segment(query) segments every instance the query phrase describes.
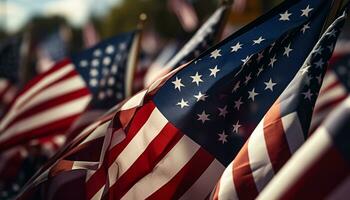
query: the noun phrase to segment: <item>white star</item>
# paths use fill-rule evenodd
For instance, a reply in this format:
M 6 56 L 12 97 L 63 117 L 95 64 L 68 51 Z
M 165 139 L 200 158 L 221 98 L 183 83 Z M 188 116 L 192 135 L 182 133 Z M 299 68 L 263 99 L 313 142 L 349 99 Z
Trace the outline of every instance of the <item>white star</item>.
M 235 85 L 232 91 L 232 93 L 237 91 L 237 90 L 240 86 L 240 81 L 238 81 Z
M 255 96 L 259 95 L 260 94 L 255 92 L 255 88 L 254 88 L 250 91 L 248 91 L 249 95 L 248 99 L 252 99 L 252 101 L 255 101 Z
M 201 76 L 203 75 L 199 75 L 199 74 L 197 71 L 196 74 L 194 76 L 190 76 L 193 80 L 192 79 L 192 83 L 195 82 L 198 87 L 199 85 L 199 83 L 204 81 L 201 79 Z
M 311 98 L 313 94 L 312 94 L 310 89 L 307 90 L 309 91 L 302 93 L 304 95 L 304 99 L 307 99 L 311 101 Z
M 236 52 L 240 49 L 242 48 L 242 43 L 241 45 L 239 41 L 236 45 L 232 46 L 231 47 L 231 52 Z
M 284 51 L 283 55 L 287 55 L 285 56 L 289 57 L 290 52 L 294 50 L 290 48 L 291 43 L 290 45 L 289 43 L 288 47 L 284 47 L 285 51 Z
M 280 14 L 280 18 L 279 21 L 290 21 L 289 15 L 290 16 L 293 14 L 289 13 L 288 14 L 288 10 L 286 11 L 284 12 L 286 13 Z
M 321 46 L 319 47 L 312 52 L 315 53 L 317 56 L 317 54 L 322 55 L 323 48 Z
M 253 45 L 258 44 L 262 43 L 261 42 L 265 40 L 261 35 L 258 39 L 254 40 L 253 41 Z
M 203 95 L 200 91 L 198 94 L 199 95 L 194 95 L 194 96 L 197 100 L 197 102 L 201 101 L 205 101 L 205 100 L 208 96 L 204 94 Z
M 242 100 L 242 97 L 240 97 L 240 99 L 236 101 L 234 101 L 234 108 L 238 110 L 240 109 L 240 106 L 244 103 L 240 100 Z
M 176 104 L 177 106 L 178 104 L 181 108 L 188 107 L 189 106 L 188 101 L 184 101 L 183 97 L 181 100 L 181 101 Z
M 326 35 L 328 35 L 330 37 L 336 37 L 337 30 L 336 32 L 333 28 L 331 31 L 331 32 L 326 33 Z
M 206 114 L 204 110 L 201 114 L 197 114 L 198 118 L 197 120 L 202 121 L 203 124 L 207 121 L 211 120 L 209 118 L 209 114 Z
M 258 67 L 257 78 L 264 69 L 263 68 L 263 66 L 259 68 Z
M 99 60 L 95 59 L 94 58 L 91 62 L 91 66 L 94 67 L 100 66 L 99 65 Z
M 97 69 L 93 68 L 90 70 L 90 76 L 94 77 L 98 76 L 99 72 Z
M 306 66 L 300 69 L 301 73 L 304 74 L 308 72 L 310 71 L 308 71 L 311 66 L 310 65 L 306 65 Z
M 174 85 L 176 90 L 177 88 L 180 92 L 181 91 L 181 87 L 186 87 L 181 83 L 181 79 L 178 79 L 178 77 L 176 77 L 176 80 L 172 82 Z
M 219 108 L 218 106 L 219 113 L 220 111 L 219 116 L 223 116 L 225 118 L 228 113 L 227 108 L 227 106 L 222 107 L 224 108 Z
M 96 49 L 93 53 L 94 56 L 97 57 L 101 56 L 102 55 L 102 51 L 100 49 Z
M 88 62 L 85 60 L 81 60 L 80 63 L 80 67 L 84 67 L 83 68 L 88 66 Z
M 224 131 L 220 134 L 218 134 L 219 138 L 218 141 L 222 142 L 222 144 L 226 143 L 227 141 L 227 137 L 229 136 L 225 134 L 225 131 Z
M 306 8 L 301 10 L 302 14 L 300 15 L 303 16 L 309 17 L 310 10 L 311 12 L 313 10 L 313 8 L 310 8 L 309 4 Z
M 233 132 L 238 134 L 239 132 L 239 128 L 243 126 L 240 124 L 239 123 L 239 119 L 236 123 L 236 124 L 233 125 Z
M 317 68 L 322 68 L 324 65 L 323 59 L 321 57 L 320 60 L 314 63 L 315 64 Z
M 309 30 L 310 28 L 309 23 L 307 24 L 305 24 L 301 30 L 302 33 L 304 34 L 308 28 Z
M 269 66 L 271 66 L 273 68 L 275 62 L 277 61 L 276 56 L 275 54 L 274 57 L 270 58 L 270 61 Z
M 245 83 L 247 86 L 248 82 L 253 78 L 251 78 L 251 74 L 252 73 L 248 74 L 249 75 L 245 77 Z
M 111 63 L 111 58 L 109 57 L 105 57 L 102 62 L 103 64 L 107 66 L 108 65 Z
M 210 76 L 214 76 L 216 79 L 216 75 L 218 71 L 219 73 L 220 69 L 218 69 L 217 65 L 213 68 L 209 68 L 210 72 L 211 70 Z
M 108 45 L 105 50 L 106 53 L 108 54 L 112 54 L 114 51 L 114 47 L 112 45 Z
M 265 90 L 269 89 L 270 90 L 273 92 L 273 87 L 278 83 L 273 83 L 272 79 L 270 77 L 270 80 L 268 82 L 264 82 L 265 86 L 266 84 Z
M 240 60 L 244 63 L 242 64 L 245 65 L 249 63 L 252 56 L 250 56 L 252 55 L 248 56 L 244 59 Z
M 223 56 L 220 54 L 221 50 L 219 49 L 214 50 L 212 53 L 211 51 L 211 56 L 209 57 L 213 57 L 215 59 L 218 57 Z
M 310 84 L 312 77 L 311 77 L 308 75 L 306 75 L 305 80 L 306 85 L 310 85 Z
M 89 84 L 91 87 L 95 87 L 99 84 L 98 83 L 97 79 L 93 79 L 95 78 L 91 79 L 90 79 Z
M 334 44 L 330 44 L 329 46 L 326 47 L 330 50 L 331 53 L 334 49 Z

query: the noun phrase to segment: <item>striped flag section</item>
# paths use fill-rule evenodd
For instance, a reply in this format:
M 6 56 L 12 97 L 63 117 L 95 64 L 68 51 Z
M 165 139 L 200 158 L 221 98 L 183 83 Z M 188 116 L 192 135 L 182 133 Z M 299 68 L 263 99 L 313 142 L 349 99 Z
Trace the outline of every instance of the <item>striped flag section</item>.
M 316 95 L 320 89 L 322 83 L 317 80 L 310 80 L 309 77 L 320 76 L 321 82 L 326 70 L 325 62 L 319 66 L 315 64 L 319 58 L 323 58 L 326 62 L 331 56 L 334 48 L 325 48 L 335 45 L 338 35 L 346 17 L 345 13 L 333 22 L 318 42 L 298 73 L 286 89 L 266 114 L 247 141 L 231 164 L 226 169 L 212 194 L 212 199 L 255 199 L 268 183 L 303 143 L 307 137 L 313 109 L 317 97 Z M 321 53 L 319 49 L 324 49 Z
M 330 64 L 330 68 L 327 72 L 323 81 L 319 96 L 316 102 L 315 109 L 313 115 L 310 129 L 310 133 L 312 133 L 321 125 L 323 121 L 331 112 L 333 110 L 338 106 L 347 98 L 350 84 L 347 80 L 347 74 L 345 73 L 350 66 L 349 57 L 348 55 L 337 55 L 332 58 Z
M 0 123 L 0 150 L 4 150 L 15 144 L 19 144 L 27 141 L 31 139 L 49 134 L 62 133 L 67 130 L 70 125 L 85 109 L 91 99 L 91 95 L 82 77 L 78 74 L 70 60 L 66 59 L 58 63 L 51 69 L 35 78 L 19 93 L 11 107 Z
M 350 115 L 350 97 L 343 101 L 339 107 L 330 114 L 325 121 L 287 163 L 261 193 L 257 199 L 347 199 L 349 195 L 350 177 L 350 158 L 349 153 L 350 139 L 348 134 Z

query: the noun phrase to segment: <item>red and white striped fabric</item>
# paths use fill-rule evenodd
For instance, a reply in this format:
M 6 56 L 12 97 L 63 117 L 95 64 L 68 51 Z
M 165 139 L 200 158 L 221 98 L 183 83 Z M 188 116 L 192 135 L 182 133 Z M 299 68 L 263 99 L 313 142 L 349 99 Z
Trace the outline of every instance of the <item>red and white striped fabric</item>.
M 13 100 L 16 94 L 18 89 L 17 86 L 16 86 L 6 79 L 0 78 L 0 102 L 1 106 L 5 107 L 9 105 Z
M 257 199 L 282 199 L 286 200 L 291 199 L 348 199 L 349 195 L 350 179 L 350 174 L 349 151 L 343 151 L 348 149 L 350 142 L 348 134 L 348 128 L 350 105 L 350 98 L 347 98 L 327 119 L 295 154 L 260 194 Z
M 312 133 L 321 125 L 323 121 L 329 114 L 333 110 L 340 105 L 343 100 L 348 96 L 348 91 L 346 87 L 339 79 L 338 75 L 334 71 L 336 67 L 335 65 L 337 61 L 343 57 L 343 55 L 337 55 L 332 58 L 330 64 L 330 68 L 327 72 L 323 81 L 319 96 L 316 102 L 315 109 L 313 115 L 310 129 L 310 133 Z
M 0 122 L 0 150 L 4 150 L 16 144 L 20 144 L 26 142 L 30 139 L 47 135 L 47 134 L 54 135 L 58 133 L 63 133 L 69 128 L 72 123 L 85 109 L 91 99 L 91 95 L 89 90 L 86 86 L 85 82 L 75 69 L 74 65 L 68 59 L 60 62 L 51 69 L 35 78 L 25 86 L 25 87 L 17 96 L 9 110 Z

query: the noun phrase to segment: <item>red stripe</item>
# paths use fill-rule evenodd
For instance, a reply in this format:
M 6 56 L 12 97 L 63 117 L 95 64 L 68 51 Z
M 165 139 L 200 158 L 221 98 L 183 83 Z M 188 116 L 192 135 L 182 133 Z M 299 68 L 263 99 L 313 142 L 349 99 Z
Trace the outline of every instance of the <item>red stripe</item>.
M 93 197 L 106 182 L 105 180 L 106 176 L 105 175 L 107 170 L 111 164 L 113 164 L 116 158 L 129 143 L 139 130 L 145 123 L 148 119 L 155 107 L 154 103 L 150 101 L 141 107 L 136 113 L 133 120 L 132 121 L 127 132 L 126 138 L 120 143 L 107 152 L 107 155 L 105 155 L 105 159 L 108 162 L 103 164 L 105 168 L 101 168 L 96 171 L 90 178 L 87 182 L 87 184 L 89 188 L 87 196 L 89 198 Z
M 39 90 L 27 97 L 26 101 L 24 101 L 20 104 L 16 105 L 16 109 L 20 109 L 22 106 L 28 102 L 33 98 L 43 91 L 53 86 L 66 80 L 70 78 L 77 77 L 81 76 L 74 70 L 72 71 L 71 71 L 65 75 L 61 77 L 55 81 L 51 83 L 46 85 Z M 22 96 L 24 93 L 21 94 L 21 95 Z
M 34 107 L 30 108 L 16 117 L 7 125 L 5 129 L 13 125 L 19 121 L 29 117 L 29 119 L 33 116 L 40 113 L 64 104 L 67 103 L 71 102 L 80 98 L 90 95 L 90 92 L 85 88 L 81 88 L 83 89 L 76 90 L 62 95 L 46 101 L 41 103 Z
M 195 154 L 192 158 L 168 183 L 163 186 L 157 191 L 146 199 L 179 199 L 195 182 L 205 171 L 210 165 L 215 158 L 203 149 L 201 147 Z
M 256 187 L 255 183 L 250 166 L 249 158 L 248 153 L 248 146 L 249 138 L 236 157 L 233 162 L 233 173 L 232 171 L 234 184 L 236 188 L 237 195 L 239 199 L 243 199 L 247 200 L 254 199 L 258 195 L 258 191 Z
M 170 123 L 168 123 L 160 132 L 150 143 L 145 150 L 136 160 L 131 166 L 124 174 L 120 176 L 115 184 L 110 187 L 110 194 L 111 199 L 120 199 L 135 183 L 154 170 L 154 168 L 158 163 L 177 143 L 183 135 L 183 134 L 177 131 L 179 130 Z
M 151 114 L 155 107 L 155 105 L 153 102 L 149 101 L 138 110 L 135 115 L 133 119 L 127 132 L 126 138 L 120 143 L 114 147 L 109 151 L 109 157 L 108 166 L 111 166 L 115 159 L 129 143 L 141 128 L 146 122 Z
M 332 99 L 322 105 L 316 107 L 315 110 L 316 115 L 317 113 L 327 109 L 329 108 L 337 105 L 345 99 L 347 98 L 348 94 L 343 94 L 342 96 L 332 97 Z
M 25 143 L 29 140 L 36 138 L 45 136 L 52 133 L 53 130 L 56 133 L 60 131 L 63 133 L 65 132 L 76 118 L 80 116 L 81 113 L 67 117 L 63 119 L 57 120 L 31 130 L 28 130 L 12 137 L 0 143 L 0 151 L 6 150 L 7 149 L 15 145 L 19 145 Z
M 274 103 L 270 110 L 266 114 L 264 118 L 264 127 L 263 129 L 265 141 L 267 149 L 272 166 L 275 173 L 278 172 L 291 156 L 292 154 L 289 149 L 288 141 L 285 135 L 283 126 L 281 118 L 280 103 Z
M 350 168 L 348 164 L 341 156 L 337 150 L 333 147 L 329 149 L 323 155 L 319 156 L 319 159 L 306 169 L 300 179 L 292 185 L 288 189 L 285 194 L 282 195 L 281 199 L 323 199 L 327 194 L 331 193 L 336 186 L 342 183 L 350 173 Z
M 23 89 L 20 91 L 19 95 L 21 95 L 27 91 L 43 79 L 59 70 L 67 65 L 72 63 L 70 59 L 66 58 L 58 62 L 49 70 L 35 77 L 25 85 Z

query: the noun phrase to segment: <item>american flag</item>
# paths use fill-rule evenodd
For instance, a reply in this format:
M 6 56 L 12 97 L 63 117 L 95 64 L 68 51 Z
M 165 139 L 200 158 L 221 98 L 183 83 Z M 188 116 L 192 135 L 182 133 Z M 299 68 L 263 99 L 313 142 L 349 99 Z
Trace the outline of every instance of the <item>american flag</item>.
M 125 88 L 130 87 L 131 83 L 125 84 L 126 74 L 131 72 L 127 69 L 128 53 L 131 47 L 133 39 L 135 33 L 126 33 L 102 42 L 94 47 L 69 58 L 59 62 L 50 70 L 38 76 L 34 79 L 21 91 L 12 105 L 9 111 L 0 122 L 0 128 L 1 132 L 0 137 L 1 150 L 7 149 L 13 145 L 22 143 L 30 139 L 47 135 L 60 134 L 64 133 L 70 126 L 74 120 L 84 112 L 89 102 L 96 108 L 110 107 L 125 97 Z
M 329 114 L 333 110 L 338 106 L 347 98 L 350 90 L 350 82 L 348 81 L 350 76 L 350 72 L 348 72 L 350 67 L 350 56 L 346 54 L 342 55 L 337 55 L 333 57 L 330 63 L 330 67 L 325 76 L 321 89 L 319 97 L 316 102 L 316 104 L 311 124 L 310 133 L 313 133 L 323 121 Z M 320 63 L 324 62 L 322 59 L 318 62 Z
M 349 152 L 350 140 L 349 136 L 350 104 L 350 99 L 348 96 L 329 116 L 325 121 L 313 134 L 306 142 L 285 165 L 276 176 L 266 187 L 258 197 L 257 199 L 345 199 L 349 198 L 350 157 Z
M 268 183 L 287 161 L 292 155 L 303 143 L 307 138 L 314 106 L 317 98 L 326 69 L 326 63 L 331 56 L 341 28 L 344 24 L 346 16 L 344 14 L 336 19 L 323 35 L 297 74 L 286 89 L 272 106 L 266 114 L 235 158 L 224 172 L 213 193 L 212 199 L 255 199 Z M 317 63 L 321 59 L 325 61 L 321 64 Z
M 188 65 L 174 70 L 164 78 L 155 82 L 148 88 L 118 106 L 115 116 L 85 129 L 71 144 L 69 149 L 50 167 L 34 179 L 21 194 L 21 198 L 38 197 L 42 195 L 57 195 L 60 199 L 71 195 L 74 189 L 76 198 L 97 199 L 103 198 L 116 199 L 142 199 L 146 198 L 165 199 L 178 198 L 191 199 L 203 199 L 208 196 L 227 165 L 231 162 L 245 140 L 298 71 L 315 45 L 331 6 L 331 2 L 324 0 L 286 1 L 261 18 L 231 36 L 212 48 Z M 271 27 L 280 27 L 272 32 Z M 74 181 L 63 181 L 75 177 Z
M 221 31 L 222 27 L 225 23 L 223 22 L 226 16 L 230 10 L 230 6 L 226 5 L 222 5 L 213 13 L 209 19 L 205 22 L 188 42 L 177 52 L 173 58 L 169 60 L 166 64 L 160 67 L 155 65 L 150 68 L 146 78 L 146 82 L 149 83 L 148 85 L 153 82 L 158 78 L 176 68 L 198 57 L 202 53 L 215 43 L 220 36 Z

